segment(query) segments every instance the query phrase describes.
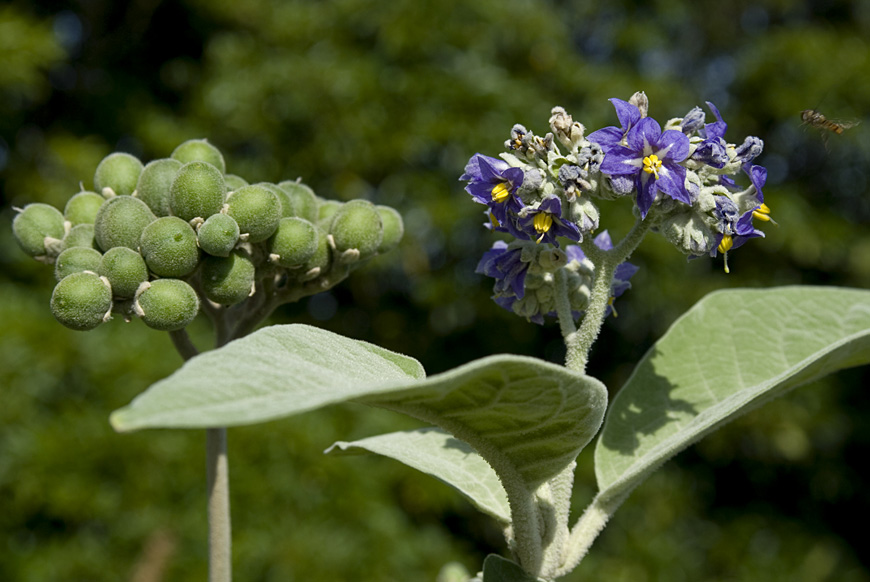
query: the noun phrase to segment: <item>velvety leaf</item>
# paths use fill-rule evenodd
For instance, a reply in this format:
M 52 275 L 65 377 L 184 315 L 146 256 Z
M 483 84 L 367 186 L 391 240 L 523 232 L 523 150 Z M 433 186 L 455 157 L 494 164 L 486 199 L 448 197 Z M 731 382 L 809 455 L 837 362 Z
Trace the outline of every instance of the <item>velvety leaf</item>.
M 381 435 L 352 442 L 338 442 L 327 449 L 326 454 L 361 454 L 366 451 L 390 457 L 418 470 L 433 476 L 456 489 L 481 511 L 504 523 L 510 523 L 510 510 L 507 495 L 495 472 L 471 446 L 438 428 L 425 428 Z
M 360 394 L 415 383 L 426 376 L 421 364 L 412 358 L 395 353 L 365 342 L 350 339 L 315 327 L 295 324 L 270 326 L 218 349 L 198 355 L 169 377 L 153 385 L 129 404 L 111 414 L 111 423 L 117 431 L 127 431 L 145 428 L 201 428 L 250 424 L 279 418 L 350 399 Z
M 502 475 L 500 465 L 507 463 L 532 491 L 543 482 L 555 476 L 571 463 L 599 429 L 607 403 L 607 389 L 598 380 L 534 358 L 509 355 L 498 355 L 480 359 L 444 373 L 433 376 L 413 387 L 360 397 L 358 401 L 395 410 L 437 425 L 470 444 Z
M 804 286 L 759 290 L 731 290 L 710 294 L 680 318 L 644 357 L 613 402 L 595 452 L 596 475 L 602 499 L 626 495 L 665 460 L 733 418 L 797 386 L 836 371 L 870 362 L 870 291 Z

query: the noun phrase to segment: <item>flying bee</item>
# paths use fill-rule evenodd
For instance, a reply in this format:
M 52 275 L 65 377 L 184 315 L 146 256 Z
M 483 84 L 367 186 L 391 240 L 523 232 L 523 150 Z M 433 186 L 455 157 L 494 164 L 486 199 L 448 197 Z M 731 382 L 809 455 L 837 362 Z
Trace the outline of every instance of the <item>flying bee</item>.
M 828 119 L 824 114 L 812 109 L 801 111 L 801 118 L 803 123 L 810 126 L 823 131 L 827 130 L 837 134 L 842 134 L 845 130 L 853 127 L 859 124 L 861 120 L 836 120 Z

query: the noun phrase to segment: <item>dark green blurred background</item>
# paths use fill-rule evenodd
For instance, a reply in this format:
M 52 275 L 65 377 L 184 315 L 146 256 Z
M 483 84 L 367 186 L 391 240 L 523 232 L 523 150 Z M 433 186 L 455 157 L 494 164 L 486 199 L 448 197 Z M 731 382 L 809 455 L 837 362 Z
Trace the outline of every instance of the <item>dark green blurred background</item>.
M 12 207 L 38 201 L 62 207 L 82 182 L 89 189 L 98 160 L 117 149 L 148 160 L 166 156 L 184 139 L 207 137 L 225 152 L 228 170 L 254 182 L 301 177 L 325 198 L 366 198 L 401 210 L 408 230 L 403 244 L 331 292 L 279 310 L 272 321 L 311 323 L 414 356 L 433 374 L 487 354 L 509 352 L 560 361 L 562 350 L 556 326 L 539 327 L 511 316 L 490 302 L 490 282 L 472 272 L 480 255 L 494 241 L 457 178 L 472 153 L 498 154 L 514 122 L 544 134 L 551 106 L 562 105 L 591 130 L 616 121 L 607 99 L 645 90 L 660 122 L 713 100 L 729 124 L 729 141 L 758 134 L 767 146 L 759 162 L 770 170 L 765 197 L 780 225 L 731 255 L 729 276 L 718 261 L 687 261 L 660 238 L 651 235 L 631 259 L 642 268 L 594 350 L 591 372 L 617 391 L 635 362 L 676 317 L 712 289 L 800 284 L 870 287 L 870 45 L 870 4 L 865 0 L 682 2 L 615 0 L 603 3 L 532 0 L 432 0 L 281 2 L 276 0 L 86 1 L 70 3 L 27 0 L 0 8 L 0 580 L 153 580 L 136 563 L 159 564 L 166 550 L 165 581 L 206 579 L 203 433 L 159 430 L 117 436 L 106 416 L 181 364 L 166 335 L 117 320 L 85 334 L 57 325 L 48 309 L 53 273 L 19 251 L 11 237 Z M 859 368 L 802 389 L 739 420 L 678 457 L 632 496 L 569 580 L 639 581 L 870 581 L 868 478 L 864 477 L 870 446 L 870 372 Z M 504 550 L 498 530 L 447 487 L 387 459 L 322 457 L 321 451 L 333 442 L 414 426 L 409 420 L 350 405 L 229 432 L 236 578 L 245 581 L 433 580 L 442 562 L 457 559 L 475 572 L 487 552 Z M 817 131 L 800 126 L 799 112 L 810 107 L 833 117 L 864 118 L 865 124 L 824 141 Z M 589 450 L 581 459 L 575 500 L 579 512 L 595 492 Z M 628 229 L 628 205 L 605 207 L 602 225 L 619 238 Z M 205 346 L 209 329 L 197 321 L 193 335 Z

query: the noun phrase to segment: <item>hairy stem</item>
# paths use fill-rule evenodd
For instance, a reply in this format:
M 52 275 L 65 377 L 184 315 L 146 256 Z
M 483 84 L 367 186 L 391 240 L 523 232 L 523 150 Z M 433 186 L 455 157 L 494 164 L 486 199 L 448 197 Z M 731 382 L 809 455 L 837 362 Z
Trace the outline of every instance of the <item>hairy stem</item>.
M 212 428 L 206 430 L 209 542 L 209 582 L 230 582 L 232 577 L 231 564 L 231 533 L 227 447 L 227 428 Z
M 590 242 L 581 245 L 585 253 L 595 266 L 595 270 L 590 299 L 579 329 L 576 333 L 577 338 L 572 338 L 572 345 L 566 344 L 568 351 L 565 367 L 581 373 L 585 372 L 591 348 L 599 334 L 611 299 L 611 287 L 616 268 L 627 259 L 640 243 L 651 225 L 638 219 L 632 229 L 616 247 L 606 251 L 599 249 Z

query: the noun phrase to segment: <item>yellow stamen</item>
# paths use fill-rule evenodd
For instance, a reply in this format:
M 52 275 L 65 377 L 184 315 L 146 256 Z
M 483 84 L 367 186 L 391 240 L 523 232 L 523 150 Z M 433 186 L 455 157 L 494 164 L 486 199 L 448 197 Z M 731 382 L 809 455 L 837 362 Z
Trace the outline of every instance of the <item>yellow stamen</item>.
M 501 182 L 492 188 L 492 199 L 496 202 L 500 203 L 505 201 L 509 197 L 510 191 L 509 183 Z
M 658 172 L 662 165 L 662 161 L 654 154 L 652 154 L 643 159 L 643 171 L 654 174 L 655 179 L 659 179 L 659 174 Z
M 752 216 L 755 218 L 765 222 L 769 221 L 775 225 L 777 224 L 770 216 L 771 209 L 765 204 L 763 202 L 759 207 L 752 211 Z
M 490 220 L 493 227 L 496 228 L 500 227 L 500 223 L 492 212 L 490 212 L 489 215 Z
M 533 224 L 536 231 L 541 235 L 536 242 L 540 243 L 543 238 L 553 225 L 553 217 L 548 212 L 540 212 L 533 217 Z
M 608 304 L 611 308 L 612 314 L 614 318 L 618 318 L 618 314 L 614 306 L 615 297 L 611 296 L 608 301 Z
M 724 257 L 724 270 L 726 274 L 730 273 L 727 260 L 727 251 L 733 247 L 733 238 L 729 235 L 724 235 L 718 247 L 719 252 L 723 253 Z

